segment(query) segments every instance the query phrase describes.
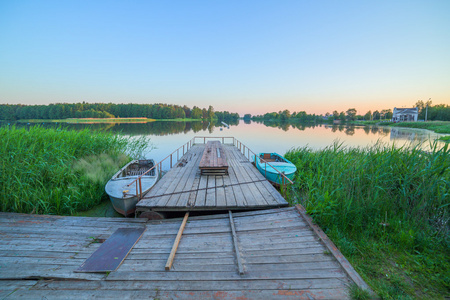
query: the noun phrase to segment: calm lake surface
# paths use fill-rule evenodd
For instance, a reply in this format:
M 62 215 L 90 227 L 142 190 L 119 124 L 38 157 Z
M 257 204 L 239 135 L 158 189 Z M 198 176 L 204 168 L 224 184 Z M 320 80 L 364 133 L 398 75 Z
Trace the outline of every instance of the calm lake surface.
M 104 130 L 116 132 L 121 132 L 126 135 L 133 137 L 145 136 L 149 137 L 154 148 L 149 147 L 144 155 L 148 158 L 152 158 L 158 162 L 162 160 L 169 154 L 196 136 L 217 137 L 234 137 L 256 153 L 263 152 L 276 152 L 282 154 L 291 149 L 305 146 L 315 149 L 321 149 L 331 145 L 336 141 L 342 142 L 345 147 L 366 147 L 379 142 L 400 147 L 407 144 L 414 144 L 423 143 L 424 150 L 429 149 L 430 142 L 443 135 L 420 129 L 404 129 L 374 126 L 330 125 L 320 124 L 316 125 L 294 124 L 281 124 L 253 122 L 246 122 L 240 120 L 227 128 L 220 123 L 212 124 L 208 122 L 176 122 L 158 121 L 147 123 L 83 124 L 63 124 L 45 123 L 40 125 L 46 127 L 62 126 L 70 128 L 81 129 L 88 127 L 99 130 Z M 444 142 L 440 142 L 439 147 L 443 146 Z

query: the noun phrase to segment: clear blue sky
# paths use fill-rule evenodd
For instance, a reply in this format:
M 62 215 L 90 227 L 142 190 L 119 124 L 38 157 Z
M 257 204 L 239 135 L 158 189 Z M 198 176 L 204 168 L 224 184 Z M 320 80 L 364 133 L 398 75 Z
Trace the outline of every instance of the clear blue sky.
M 354 107 L 361 113 L 377 109 L 411 106 L 418 100 L 432 98 L 433 104 L 450 104 L 450 1 L 414 1 L 195 1 L 46 1 L 0 0 L 0 103 L 44 104 L 62 102 L 164 103 L 206 107 L 210 104 L 217 110 L 256 114 L 285 109 L 319 114 Z

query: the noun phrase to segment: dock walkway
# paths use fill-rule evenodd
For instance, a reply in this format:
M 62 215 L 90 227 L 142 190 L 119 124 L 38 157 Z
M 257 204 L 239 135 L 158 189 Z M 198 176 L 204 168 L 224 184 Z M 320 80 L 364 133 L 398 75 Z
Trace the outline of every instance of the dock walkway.
M 70 217 L 48 216 L 0 213 L 0 299 L 84 299 L 88 298 L 141 299 L 201 299 L 205 298 L 244 299 L 348 299 L 348 286 L 355 282 L 352 272 L 334 251 L 314 229 L 299 209 L 295 207 L 284 208 L 235 213 L 226 214 L 190 217 L 186 225 L 170 271 L 165 271 L 165 265 L 182 221 L 181 219 L 169 219 L 154 221 L 137 219 Z M 145 232 L 116 271 L 103 273 L 79 273 L 73 272 L 119 228 L 145 228 Z
M 222 148 L 228 164 L 228 174 L 216 175 L 202 175 L 199 166 L 206 144 L 195 144 L 182 156 L 178 162 L 163 178 L 159 180 L 149 193 L 148 192 L 137 205 L 137 211 L 183 211 L 242 210 L 267 209 L 288 206 L 288 203 L 279 193 L 237 148 L 233 145 L 223 144 Z

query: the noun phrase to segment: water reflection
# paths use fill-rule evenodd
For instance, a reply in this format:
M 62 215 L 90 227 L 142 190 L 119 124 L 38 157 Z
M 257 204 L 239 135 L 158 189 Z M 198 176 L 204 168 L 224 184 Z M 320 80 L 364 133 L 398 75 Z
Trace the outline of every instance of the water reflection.
M 397 141 L 402 140 L 421 143 L 425 142 L 428 140 L 428 136 L 420 133 L 414 130 L 408 129 L 407 128 L 403 129 L 399 128 L 392 128 L 390 132 L 390 140 L 393 141 Z
M 211 134 L 218 128 L 226 128 L 221 122 L 217 121 L 213 122 L 207 121 L 179 122 L 173 121 L 155 121 L 153 122 L 116 123 L 35 123 L 15 123 L 14 125 L 18 127 L 40 126 L 46 128 L 59 128 L 81 130 L 87 128 L 94 130 L 107 131 L 116 133 L 120 133 L 131 136 L 142 135 L 148 135 L 161 136 L 182 134 L 186 134 L 190 132 L 197 133 L 207 133 Z M 226 123 L 230 126 L 239 126 L 239 120 Z M 8 123 L 3 123 L 0 126 L 8 125 Z
M 393 144 L 397 146 L 414 143 L 422 143 L 429 140 L 433 141 L 442 135 L 422 130 L 371 126 L 337 125 L 328 124 L 300 123 L 293 124 L 284 122 L 255 122 L 247 120 L 229 123 L 229 127 L 224 126 L 221 122 L 176 122 L 158 121 L 146 123 L 97 123 L 93 124 L 39 123 L 39 126 L 48 127 L 58 127 L 74 129 L 90 128 L 96 130 L 116 132 L 131 136 L 139 136 L 144 135 L 150 137 L 152 144 L 157 148 L 148 151 L 150 156 L 156 160 L 162 159 L 195 136 L 235 137 L 255 152 L 276 152 L 283 154 L 290 149 L 306 146 L 315 149 L 321 149 L 330 145 L 337 140 L 349 147 L 364 147 L 379 142 Z M 34 126 L 35 124 L 20 124 L 16 126 Z

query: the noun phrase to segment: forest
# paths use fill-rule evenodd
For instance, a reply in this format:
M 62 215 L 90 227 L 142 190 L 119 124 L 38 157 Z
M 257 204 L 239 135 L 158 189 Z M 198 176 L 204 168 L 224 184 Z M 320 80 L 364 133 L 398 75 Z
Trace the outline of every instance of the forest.
M 356 108 L 349 108 L 348 110 L 339 112 L 335 110 L 331 113 L 328 112 L 324 115 L 308 114 L 304 111 L 290 113 L 287 109 L 283 111 L 267 113 L 263 115 L 252 116 L 248 114 L 244 115 L 244 119 L 251 119 L 255 121 L 289 121 L 287 120 L 295 121 L 299 121 L 303 123 L 309 123 L 311 122 L 316 123 L 331 122 L 334 120 L 339 120 L 342 122 L 362 120 L 392 120 L 393 113 L 391 109 L 376 110 L 372 112 L 370 110 L 364 114 L 358 114 Z M 419 107 L 419 120 L 425 120 L 425 115 L 427 115 L 426 119 L 429 121 L 450 121 L 450 106 L 444 104 L 432 105 L 431 101 L 424 102 L 420 100 L 412 107 Z
M 235 113 L 214 111 L 214 107 L 210 106 L 206 109 L 195 106 L 192 109 L 186 106 L 182 106 L 165 104 L 131 104 L 95 103 L 60 103 L 45 105 L 0 104 L 0 120 L 11 120 L 52 119 L 83 118 L 136 118 L 141 117 L 155 119 L 176 119 L 180 118 L 203 119 L 210 119 L 214 118 L 220 121 L 224 120 L 235 120 L 239 119 L 239 114 Z

